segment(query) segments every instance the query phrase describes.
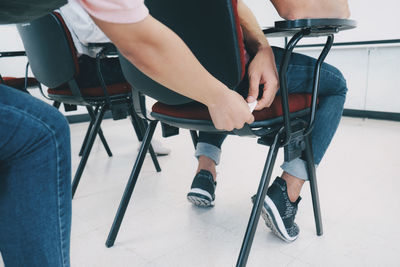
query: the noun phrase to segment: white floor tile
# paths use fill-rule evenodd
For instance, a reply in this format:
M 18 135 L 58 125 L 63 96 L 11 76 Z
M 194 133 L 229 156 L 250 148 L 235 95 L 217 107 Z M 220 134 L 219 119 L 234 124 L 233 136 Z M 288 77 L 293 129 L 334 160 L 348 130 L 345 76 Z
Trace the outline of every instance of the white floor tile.
M 183 266 L 235 266 L 251 210 L 250 197 L 256 193 L 268 148 L 257 144 L 254 138 L 229 137 L 223 145 L 223 154 L 218 171 L 218 184 L 216 194 L 216 206 L 211 209 L 197 209 L 185 200 L 195 171 L 196 161 L 193 156 L 194 151 L 188 131 L 181 130 L 181 135 L 161 140 L 164 144 L 172 149 L 171 155 L 159 158 L 162 172 L 157 174 L 150 158 L 146 159 L 114 247 L 106 248 L 104 244 L 136 156 L 139 144 L 129 121 L 119 121 L 105 120 L 102 127 L 114 155 L 110 159 L 97 139 L 73 201 L 73 217 L 71 255 L 72 266 L 144 266 L 148 267 Z M 296 221 L 301 229 L 300 236 L 295 242 L 288 244 L 275 237 L 265 226 L 262 220 L 259 224 L 247 266 L 400 266 L 400 229 L 397 225 L 400 218 L 400 200 L 398 196 L 400 160 L 398 153 L 400 149 L 400 123 L 383 121 L 343 118 L 336 136 L 317 172 L 324 230 L 324 236 L 316 236 L 310 193 L 307 183 L 302 193 L 303 198 Z M 80 159 L 77 155 L 88 124 L 73 124 L 71 128 L 72 135 L 73 171 L 77 167 Z M 278 166 L 284 157 L 280 152 L 272 179 L 281 172 Z M 159 128 L 155 136 L 161 141 Z

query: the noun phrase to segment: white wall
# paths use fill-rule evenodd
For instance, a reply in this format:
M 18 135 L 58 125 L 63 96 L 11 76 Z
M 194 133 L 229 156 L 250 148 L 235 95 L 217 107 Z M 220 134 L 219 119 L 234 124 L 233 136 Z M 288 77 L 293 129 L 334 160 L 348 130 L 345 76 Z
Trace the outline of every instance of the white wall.
M 346 78 L 349 91 L 348 92 L 345 108 L 350 109 L 400 113 L 400 99 L 399 95 L 400 83 L 400 70 L 399 66 L 400 54 L 400 46 L 386 47 L 364 47 L 334 47 L 325 61 L 340 69 Z M 297 51 L 311 56 L 318 57 L 320 49 L 297 49 Z
M 336 42 L 343 42 L 366 41 L 377 40 L 400 39 L 400 18 L 399 14 L 400 8 L 400 1 L 396 0 L 383 0 L 377 1 L 355 0 L 349 0 L 349 5 L 351 13 L 351 19 L 358 21 L 358 26 L 356 29 L 342 33 L 336 36 Z M 262 27 L 268 27 L 273 25 L 274 21 L 278 20 L 282 20 L 274 9 L 272 4 L 266 0 L 244 0 L 253 11 Z M 305 43 L 321 43 L 316 39 L 310 39 Z
M 349 91 L 345 108 L 364 110 L 395 112 L 400 112 L 400 99 L 398 92 L 400 81 L 400 44 L 390 46 L 381 45 L 352 47 L 334 47 L 326 61 L 336 66 L 344 73 L 348 83 Z M 397 13 L 400 9 L 400 1 L 394 0 L 368 1 L 362 0 L 349 0 L 353 19 L 358 21 L 358 29 L 340 33 L 334 37 L 337 42 L 364 41 L 387 39 L 400 39 L 400 17 Z M 265 0 L 245 0 L 256 16 L 262 27 L 272 26 L 275 20 L 281 20 L 270 2 Z M 0 51 L 8 51 L 23 50 L 22 44 L 14 26 L 3 26 L 0 29 L 1 38 Z M 26 62 L 26 57 L 7 59 L 0 59 L 0 73 L 4 75 L 23 76 Z M 311 55 L 317 55 L 317 49 L 303 49 L 296 51 Z M 283 38 L 270 39 L 271 45 L 283 46 Z M 302 43 L 322 43 L 321 38 L 310 38 Z M 77 112 L 68 112 L 69 115 L 73 114 L 86 113 L 85 109 L 81 109 Z M 32 92 L 36 96 L 38 92 Z
M 325 61 L 340 69 L 345 77 L 349 88 L 345 108 L 350 109 L 390 112 L 400 112 L 400 99 L 399 95 L 400 83 L 400 44 L 393 45 L 381 45 L 334 47 Z M 335 35 L 335 42 L 347 42 L 400 39 L 400 1 L 396 0 L 367 1 L 362 0 L 348 0 L 351 12 L 351 18 L 357 21 L 358 25 L 356 29 L 345 31 Z M 265 0 L 244 0 L 253 11 L 261 27 L 265 28 L 273 25 L 275 20 L 282 20 L 279 16 L 270 2 Z M 295 51 L 316 57 L 319 55 L 320 48 L 302 48 Z M 326 38 L 307 38 L 299 43 L 306 44 L 323 43 Z M 269 41 L 272 45 L 282 46 L 282 41 L 272 37 Z
M 24 50 L 24 48 L 14 25 L 0 25 L 0 34 L 1 38 L 0 45 L 0 51 L 17 51 Z M 27 60 L 25 57 L 16 57 L 11 60 L 7 58 L 0 58 L 0 74 L 7 76 L 24 76 L 24 71 Z

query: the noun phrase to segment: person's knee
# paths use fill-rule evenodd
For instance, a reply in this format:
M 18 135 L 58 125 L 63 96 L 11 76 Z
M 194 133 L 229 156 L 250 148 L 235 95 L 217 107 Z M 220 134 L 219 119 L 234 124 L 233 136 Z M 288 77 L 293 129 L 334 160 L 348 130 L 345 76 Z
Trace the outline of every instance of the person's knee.
M 55 121 L 54 127 L 56 131 L 62 132 L 68 135 L 69 137 L 70 131 L 70 130 L 68 122 L 64 115 L 62 114 L 58 111 L 56 111 L 53 115 L 55 118 L 54 123 Z
M 36 137 L 34 143 L 39 144 L 47 143 L 50 146 L 61 146 L 63 150 L 66 149 L 68 150 L 70 146 L 70 132 L 69 125 L 64 115 L 52 106 L 47 105 L 42 107 L 39 113 L 35 114 L 35 118 L 36 122 L 33 128 L 36 128 L 37 133 L 32 135 Z
M 58 110 L 54 110 L 54 111 L 51 115 L 50 121 L 51 120 L 50 126 L 54 134 L 56 139 L 60 142 L 64 143 L 69 146 L 70 140 L 70 130 L 69 125 L 67 120 Z
M 320 78 L 324 80 L 323 82 L 329 83 L 329 86 L 334 94 L 343 96 L 344 98 L 346 95 L 348 90 L 347 87 L 347 83 L 345 78 L 342 72 L 337 68 L 329 64 L 324 63 L 322 70 L 323 74 Z

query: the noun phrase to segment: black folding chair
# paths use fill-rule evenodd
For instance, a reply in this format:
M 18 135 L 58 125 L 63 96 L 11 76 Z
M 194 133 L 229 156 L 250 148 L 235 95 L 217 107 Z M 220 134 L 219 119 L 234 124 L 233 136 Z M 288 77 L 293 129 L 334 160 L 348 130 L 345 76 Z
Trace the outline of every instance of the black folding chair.
M 0 83 L 17 89 L 25 92 L 28 93 L 27 89 L 30 88 L 36 87 L 41 88 L 39 83 L 35 78 L 31 77 L 28 76 L 29 65 L 28 61 L 25 68 L 25 76 L 23 77 L 18 77 L 2 76 L 0 73 Z M 26 56 L 26 55 L 25 51 L 4 51 L 0 52 L 0 58 L 4 58 L 17 57 Z
M 25 77 L 10 77 L 8 76 L 2 77 L 0 73 L 0 83 L 14 88 L 29 94 L 28 89 L 38 88 L 41 94 L 45 99 L 52 100 L 43 91 L 41 84 L 33 77 L 28 77 L 29 65 L 28 61 L 25 68 Z M 25 51 L 7 51 L 3 52 L 0 52 L 0 58 L 17 57 L 26 56 Z M 102 142 L 109 156 L 113 156 L 104 137 L 100 129 L 99 133 Z M 63 102 L 65 112 L 73 111 L 77 110 L 76 105 L 71 105 Z M 84 146 L 85 148 L 87 142 L 87 138 L 90 132 L 90 126 L 86 134 L 85 138 L 79 153 L 79 156 L 81 156 L 83 152 Z M 59 110 L 61 103 L 57 101 L 53 101 L 53 106 Z M 94 120 L 91 116 L 91 125 L 93 125 Z
M 59 13 L 53 12 L 53 13 L 32 21 L 33 22 L 16 25 L 22 40 L 33 72 L 37 80 L 48 87 L 48 98 L 71 105 L 82 105 L 86 107 L 91 118 L 89 128 L 84 141 L 82 157 L 74 178 L 72 186 L 72 196 L 74 196 L 82 174 L 97 134 L 101 138 L 106 149 L 110 156 L 112 156 L 101 130 L 100 125 L 107 110 L 111 111 L 114 120 L 124 119 L 129 115 L 139 141 L 142 141 L 147 122 L 137 116 L 133 108 L 132 101 L 132 94 L 130 85 L 126 82 L 115 84 L 106 85 L 104 81 L 101 69 L 101 60 L 106 57 L 111 56 L 117 56 L 110 45 L 99 46 L 99 51 L 96 58 L 97 73 L 101 86 L 89 88 L 79 88 L 76 79 L 79 74 L 79 67 L 75 48 L 69 31 Z M 155 154 L 151 146 L 149 151 L 157 172 L 161 171 Z
M 294 35 L 286 47 L 279 74 L 281 94 L 276 97 L 271 107 L 254 112 L 255 122 L 250 125 L 245 125 L 242 129 L 223 133 L 245 136 L 257 136 L 259 144 L 270 146 L 269 150 L 238 260 L 236 266 L 245 266 L 246 264 L 275 161 L 279 148 L 284 148 L 286 161 L 301 157 L 307 161 L 317 235 L 323 234 L 312 148 L 310 141 L 310 134 L 313 128 L 317 107 L 318 85 L 320 68 L 333 43 L 333 34 L 343 30 L 355 27 L 355 21 L 340 19 L 309 19 L 307 20 L 283 21 L 274 23 L 276 27 L 265 32 L 283 36 Z M 242 80 L 245 70 L 243 52 L 243 42 L 236 9 L 236 0 L 181 1 L 177 0 L 164 1 L 149 0 L 145 1 L 152 15 L 173 30 L 182 38 L 202 64 L 216 77 L 233 90 L 237 89 L 238 84 Z M 137 114 L 150 122 L 148 127 L 137 159 L 131 174 L 113 224 L 106 242 L 107 247 L 113 246 L 125 212 L 138 178 L 145 154 L 148 148 L 158 121 L 162 124 L 164 137 L 178 134 L 180 128 L 189 129 L 195 146 L 197 142 L 197 131 L 220 132 L 214 126 L 206 107 L 174 92 L 155 82 L 138 70 L 127 60 L 121 56 L 121 65 L 125 76 L 132 86 L 134 105 Z M 295 46 L 300 39 L 313 36 L 327 36 L 327 40 L 315 67 L 313 89 L 312 94 L 288 94 L 286 74 L 290 57 Z M 143 95 L 147 95 L 159 100 L 153 107 L 149 116 L 143 101 Z M 308 120 L 300 119 L 308 116 Z

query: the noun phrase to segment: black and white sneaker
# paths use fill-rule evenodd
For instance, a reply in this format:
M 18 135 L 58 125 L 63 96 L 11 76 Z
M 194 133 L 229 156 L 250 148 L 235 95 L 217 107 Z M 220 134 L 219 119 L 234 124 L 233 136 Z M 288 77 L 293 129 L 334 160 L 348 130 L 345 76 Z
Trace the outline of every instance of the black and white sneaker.
M 261 214 L 266 224 L 278 237 L 287 242 L 293 242 L 298 236 L 300 231 L 298 226 L 294 221 L 295 217 L 301 197 L 298 198 L 295 202 L 291 202 L 288 196 L 287 191 L 286 181 L 279 177 L 277 177 L 273 183 L 268 189 L 266 199 L 265 197 L 264 203 Z M 255 196 L 252 197 L 253 203 Z
M 214 205 L 215 195 L 216 182 L 214 182 L 212 174 L 206 170 L 200 170 L 200 172 L 196 174 L 192 183 L 190 191 L 187 195 L 187 199 L 192 203 L 197 206 L 205 207 L 209 207 Z

